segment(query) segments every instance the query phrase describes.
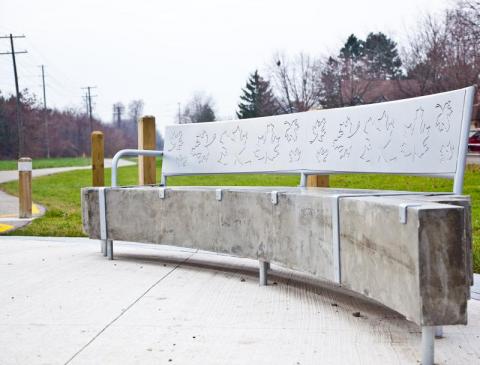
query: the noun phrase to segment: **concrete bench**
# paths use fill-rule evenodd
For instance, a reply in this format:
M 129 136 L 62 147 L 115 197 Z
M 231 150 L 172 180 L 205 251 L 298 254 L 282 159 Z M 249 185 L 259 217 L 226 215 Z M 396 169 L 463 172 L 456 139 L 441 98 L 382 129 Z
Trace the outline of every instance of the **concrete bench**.
M 161 186 L 117 187 L 116 170 L 112 171 L 113 188 L 82 188 L 83 225 L 88 235 L 103 242 L 102 252 L 113 259 L 113 239 L 174 245 L 218 252 L 260 260 L 260 284 L 265 286 L 271 262 L 341 286 L 386 305 L 422 327 L 422 364 L 433 364 L 434 331 L 444 325 L 467 324 L 466 308 L 472 282 L 470 200 L 462 192 L 474 87 L 451 92 L 387 103 L 234 121 L 170 126 L 166 127 Z M 402 174 L 453 178 L 453 192 L 438 193 L 397 191 L 313 188 L 305 188 L 306 175 L 319 174 L 354 173 Z M 168 176 L 230 173 L 292 173 L 301 175 L 300 187 L 167 187 Z M 124 151 L 116 155 L 128 154 L 159 155 L 159 151 Z

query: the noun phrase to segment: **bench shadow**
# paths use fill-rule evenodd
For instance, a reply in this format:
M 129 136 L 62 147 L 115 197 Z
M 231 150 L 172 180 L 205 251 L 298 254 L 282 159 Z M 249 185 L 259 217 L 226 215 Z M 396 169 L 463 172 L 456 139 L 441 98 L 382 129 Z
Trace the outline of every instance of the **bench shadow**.
M 417 335 L 421 333 L 420 327 L 409 321 L 402 315 L 374 300 L 342 287 L 301 272 L 296 271 L 272 264 L 268 276 L 268 286 L 273 290 L 286 286 L 309 292 L 322 297 L 322 301 L 329 302 L 331 306 L 339 307 L 345 311 L 349 311 L 353 316 L 365 319 L 370 319 L 370 321 L 362 321 L 364 326 L 373 326 L 372 322 L 388 322 L 391 332 L 409 332 Z M 145 263 L 156 265 L 172 265 L 191 270 L 207 270 L 235 274 L 238 280 L 258 280 L 258 262 L 255 260 L 214 253 L 206 251 L 199 251 L 188 249 L 180 251 L 159 251 L 152 253 L 151 248 L 148 252 L 143 253 L 123 252 L 115 252 L 115 260 L 128 262 Z

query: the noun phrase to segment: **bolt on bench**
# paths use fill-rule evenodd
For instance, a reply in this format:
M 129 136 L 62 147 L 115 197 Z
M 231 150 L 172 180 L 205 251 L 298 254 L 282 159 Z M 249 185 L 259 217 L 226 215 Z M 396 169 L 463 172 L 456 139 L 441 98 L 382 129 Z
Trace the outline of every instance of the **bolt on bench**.
M 83 225 L 90 238 L 103 240 L 102 252 L 113 259 L 113 239 L 174 245 L 224 253 L 240 257 L 259 259 L 260 285 L 266 285 L 270 262 L 334 283 L 388 306 L 422 327 L 422 364 L 434 364 L 434 333 L 443 325 L 467 324 L 467 306 L 472 282 L 470 198 L 462 194 L 471 111 L 475 89 L 471 87 L 455 91 L 386 103 L 234 121 L 170 126 L 166 127 L 164 151 L 124 150 L 115 155 L 111 188 L 82 188 Z M 453 192 L 440 193 L 351 189 L 305 188 L 306 175 L 319 174 L 356 173 L 399 174 L 454 178 Z M 232 173 L 285 173 L 301 175 L 300 187 L 166 187 L 169 176 Z M 116 162 L 123 155 L 163 156 L 162 186 L 117 187 Z

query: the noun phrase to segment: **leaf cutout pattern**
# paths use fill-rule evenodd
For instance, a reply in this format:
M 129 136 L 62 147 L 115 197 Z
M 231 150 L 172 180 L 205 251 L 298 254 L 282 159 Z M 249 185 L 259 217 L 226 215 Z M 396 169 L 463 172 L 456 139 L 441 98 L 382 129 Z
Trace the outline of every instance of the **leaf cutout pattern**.
M 248 134 L 241 129 L 239 125 L 231 131 L 224 131 L 221 136 L 219 141 L 221 145 L 220 156 L 217 162 L 225 166 L 235 164 L 243 165 L 246 164 L 251 163 L 251 159 L 245 157 L 246 144 L 248 139 Z
M 257 144 L 257 148 L 254 153 L 257 159 L 258 160 L 262 160 L 266 163 L 274 161 L 279 155 L 280 137 L 276 134 L 274 125 L 270 123 L 266 126 L 266 130 L 264 134 L 258 137 Z

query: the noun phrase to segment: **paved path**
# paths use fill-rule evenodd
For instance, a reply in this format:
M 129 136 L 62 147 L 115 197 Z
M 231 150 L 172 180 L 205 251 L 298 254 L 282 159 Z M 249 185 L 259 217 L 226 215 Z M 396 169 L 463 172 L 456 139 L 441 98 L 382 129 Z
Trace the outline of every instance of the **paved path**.
M 43 176 L 48 175 L 64 172 L 76 170 L 87 169 L 91 169 L 91 166 L 77 166 L 75 167 L 64 167 L 52 168 L 34 169 L 32 172 L 33 177 Z M 0 183 L 16 180 L 18 179 L 18 170 L 9 170 L 7 171 L 0 171 Z M 118 166 L 121 167 L 135 165 L 135 162 L 127 160 L 120 160 Z M 111 166 L 112 159 L 105 159 L 104 166 L 105 164 L 105 168 L 110 168 Z
M 5 193 L 0 190 L 0 234 L 19 228 L 29 223 L 32 219 L 18 219 L 18 198 Z M 76 167 L 64 167 L 54 168 L 36 169 L 32 171 L 33 178 L 34 177 L 49 175 L 64 172 L 82 169 L 90 169 L 91 166 L 78 166 Z M 17 180 L 18 178 L 18 171 L 15 170 L 11 171 L 0 171 L 0 183 Z M 36 218 L 44 214 L 45 210 L 44 208 L 37 204 L 33 204 L 32 207 L 33 219 Z M 119 160 L 119 167 L 134 165 L 134 162 L 126 160 Z M 105 167 L 110 169 L 111 165 L 112 159 L 105 159 Z
M 29 223 L 31 220 L 43 215 L 45 211 L 43 207 L 37 204 L 33 203 L 32 206 L 32 211 L 33 217 L 29 219 L 22 219 L 18 218 L 19 214 L 19 205 L 18 198 L 14 196 L 8 194 L 0 190 L 0 234 L 19 228 Z
M 330 289 L 312 286 L 305 277 L 301 283 L 292 281 L 294 274 L 273 266 L 274 272 L 280 276 L 270 278 L 270 286 L 258 286 L 257 262 L 173 247 L 122 243 L 115 243 L 116 261 L 107 261 L 99 252 L 99 242 L 85 239 L 0 237 L 0 364 L 204 364 L 213 365 L 276 364 L 280 365 L 313 364 L 419 364 L 420 328 L 397 314 L 382 307 Z M 445 338 L 436 340 L 436 364 L 480 364 L 480 300 L 469 303 L 469 326 L 445 326 Z M 353 312 L 360 312 L 360 317 L 352 316 Z
M 474 153 L 476 154 L 470 153 L 472 154 L 468 154 L 467 159 L 467 163 L 470 164 L 480 164 L 480 153 Z

